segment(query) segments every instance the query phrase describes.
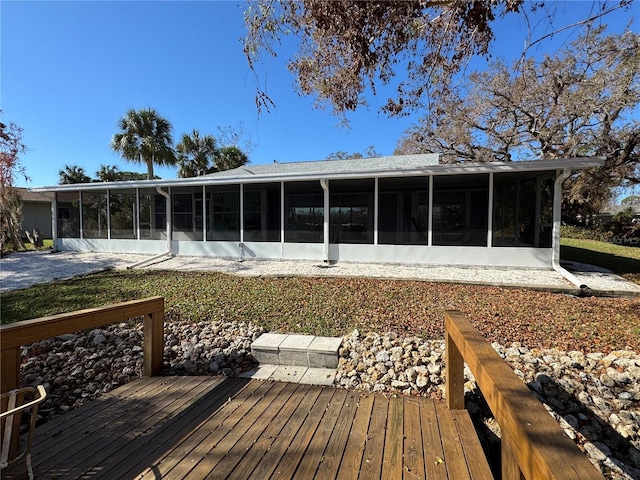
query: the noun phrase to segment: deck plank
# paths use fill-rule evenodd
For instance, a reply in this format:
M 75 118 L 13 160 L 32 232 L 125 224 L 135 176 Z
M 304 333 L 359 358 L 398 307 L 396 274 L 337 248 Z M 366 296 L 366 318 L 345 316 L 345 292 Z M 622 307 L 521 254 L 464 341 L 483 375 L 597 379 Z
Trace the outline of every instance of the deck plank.
M 382 462 L 385 438 L 388 408 L 388 399 L 383 396 L 376 396 L 374 402 L 372 416 L 367 433 L 367 438 L 360 471 L 360 478 L 365 479 L 379 479 L 381 475 Z
M 238 438 L 237 438 L 233 447 L 227 450 L 226 454 L 208 474 L 208 478 L 227 478 L 232 475 L 236 467 L 240 463 L 244 463 L 245 456 L 249 454 L 250 447 L 262 437 L 273 420 L 280 415 L 284 414 L 283 409 L 291 394 L 295 391 L 295 387 L 286 388 L 287 384 L 280 384 L 281 389 L 279 393 L 260 416 L 253 421 L 251 426 Z M 220 445 L 217 445 L 216 450 L 220 449 Z M 238 435 L 234 430 L 234 435 Z
M 451 410 L 460 438 L 465 439 L 461 444 L 467 463 L 469 471 L 473 480 L 484 480 L 493 478 L 492 473 L 487 463 L 486 457 L 476 433 L 474 426 L 467 410 Z
M 291 439 L 296 435 L 304 421 L 307 417 L 323 389 L 319 387 L 310 387 L 303 396 L 303 390 L 297 390 L 294 396 L 294 401 L 299 404 L 291 417 L 272 444 L 270 449 L 261 457 L 259 462 L 251 476 L 252 478 L 265 479 L 271 476 L 284 455 L 288 453 L 288 449 L 291 443 Z
M 335 478 L 337 474 L 339 466 L 345 453 L 349 436 L 353 428 L 359 428 L 354 421 L 354 417 L 358 408 L 362 394 L 352 391 L 348 393 L 343 405 L 342 409 L 337 416 L 337 422 L 330 437 L 322 460 L 316 473 L 316 478 L 330 480 Z M 358 462 L 358 471 L 361 462 Z
M 148 466 L 154 463 L 165 452 L 174 448 L 213 412 L 217 411 L 232 396 L 249 382 L 244 379 L 228 379 L 223 382 L 210 386 L 204 394 L 187 409 L 183 411 L 171 422 L 167 422 L 160 428 L 155 428 L 153 436 L 148 436 L 144 442 L 136 442 L 136 446 L 127 461 L 122 461 L 117 455 L 102 463 L 105 469 L 91 479 L 133 478 L 147 470 Z
M 220 415 L 210 417 L 197 428 L 196 432 L 187 439 L 165 459 L 151 472 L 146 474 L 144 478 L 156 478 L 158 473 L 167 479 L 184 479 L 195 466 L 205 458 L 211 447 L 231 431 L 242 418 L 264 395 L 274 385 L 267 382 L 251 383 L 228 402 L 220 411 Z
M 322 389 L 317 400 L 309 412 L 297 434 L 291 440 L 285 456 L 282 457 L 276 469 L 271 476 L 272 479 L 288 479 L 292 478 L 307 448 L 315 434 L 327 408 L 327 406 L 335 394 L 336 390 L 332 389 Z
M 307 392 L 312 388 L 308 385 L 293 384 L 284 391 L 288 396 L 281 410 L 273 419 L 269 418 L 269 424 L 267 428 L 263 433 L 249 448 L 242 461 L 229 475 L 229 480 L 245 480 L 251 477 L 252 473 L 263 457 L 271 448 L 274 441 L 278 438 L 280 433 L 292 417 L 300 403 L 300 398 L 305 398 Z
M 336 390 L 323 414 L 321 421 L 310 442 L 301 460 L 299 465 L 292 478 L 297 479 L 306 480 L 310 478 L 318 478 L 316 472 L 319 466 L 325 460 L 325 451 L 333 432 L 339 417 L 347 395 L 347 390 Z
M 389 406 L 386 432 L 385 445 L 383 455 L 382 472 L 381 479 L 391 479 L 389 480 L 402 478 L 403 458 L 404 429 L 403 418 L 404 402 L 402 398 L 398 397 L 393 397 L 389 399 Z
M 366 443 L 370 420 L 372 416 L 373 405 L 375 396 L 371 394 L 361 396 L 357 405 L 357 409 L 344 451 L 342 461 L 339 465 L 339 470 L 336 476 L 338 480 L 350 480 L 357 477 L 360 471 Z
M 463 480 L 471 479 L 464 456 L 457 429 L 450 410 L 446 407 L 444 403 L 436 402 L 436 410 L 440 431 L 444 453 L 445 464 L 450 479 Z
M 126 408 L 118 408 L 119 403 L 110 406 L 99 413 L 91 412 L 86 423 L 80 422 L 63 430 L 56 438 L 58 443 L 54 445 L 43 443 L 48 458 L 39 454 L 34 464 L 35 471 L 42 475 L 50 471 L 64 474 L 71 477 L 78 472 L 87 472 L 97 468 L 101 460 L 122 449 L 122 438 L 139 428 L 142 428 L 157 421 L 153 416 L 157 415 L 170 414 L 170 411 L 162 412 L 168 408 L 177 408 L 189 401 L 189 397 L 178 403 L 182 385 L 194 389 L 198 381 L 196 377 L 184 377 L 178 380 L 178 385 L 165 382 L 156 382 L 145 388 L 130 390 L 131 394 L 126 396 Z M 82 412 L 82 418 L 86 415 Z
M 403 477 L 406 479 L 424 479 L 426 474 L 425 472 L 421 420 L 419 399 L 407 398 L 404 402 L 404 430 L 405 434 L 404 455 L 404 462 Z
M 107 479 L 174 479 L 227 478 L 232 479 L 265 478 L 379 479 L 383 477 L 413 479 L 492 478 L 467 411 L 450 411 L 444 403 L 433 399 L 397 396 L 389 398 L 384 395 L 324 387 L 257 380 L 208 377 L 157 377 L 138 380 L 99 401 L 92 402 L 37 429 L 38 442 L 34 444 L 33 454 L 36 477 L 40 479 L 78 478 Z M 26 478 L 25 464 L 19 463 L 2 471 L 2 480 L 22 480 Z M 55 459 L 46 452 L 53 449 Z
M 225 478 L 211 474 L 212 470 L 226 457 L 233 448 L 247 433 L 262 415 L 268 416 L 273 413 L 267 411 L 272 403 L 276 402 L 284 387 L 283 383 L 276 383 L 264 382 L 265 386 L 271 387 L 264 392 L 263 396 L 245 412 L 238 409 L 228 418 L 229 428 L 218 429 L 214 431 L 220 430 L 221 437 L 209 436 L 205 441 L 205 448 L 209 447 L 201 461 L 183 478 L 187 480 L 199 480 L 203 478 Z M 208 423 L 201 428 L 210 428 Z
M 437 403 L 432 399 L 423 399 L 421 406 L 421 422 L 426 479 L 448 479 L 447 470 L 444 461 L 445 456 L 442 444 L 435 405 Z

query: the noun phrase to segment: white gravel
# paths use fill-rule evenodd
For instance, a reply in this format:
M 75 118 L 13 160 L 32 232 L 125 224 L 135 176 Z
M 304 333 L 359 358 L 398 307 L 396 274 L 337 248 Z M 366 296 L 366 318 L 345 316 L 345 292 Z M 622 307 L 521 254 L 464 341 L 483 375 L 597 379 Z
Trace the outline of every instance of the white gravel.
M 157 261 L 143 268 L 167 270 L 194 271 L 216 271 L 245 276 L 298 276 L 331 277 L 364 277 L 426 280 L 427 281 L 526 287 L 545 289 L 571 290 L 576 288 L 557 272 L 550 269 L 494 268 L 393 264 L 367 264 L 342 262 L 332 265 L 324 265 L 318 262 L 300 261 L 233 260 L 207 257 L 176 256 L 171 258 Z M 123 269 L 149 256 L 141 255 L 83 252 L 26 252 L 12 254 L 0 259 L 0 291 L 25 288 L 31 285 L 93 273 L 108 269 Z M 629 282 L 614 274 L 603 272 L 588 266 L 573 264 L 571 268 L 574 274 L 594 291 L 601 291 L 631 294 L 640 294 L 640 286 Z

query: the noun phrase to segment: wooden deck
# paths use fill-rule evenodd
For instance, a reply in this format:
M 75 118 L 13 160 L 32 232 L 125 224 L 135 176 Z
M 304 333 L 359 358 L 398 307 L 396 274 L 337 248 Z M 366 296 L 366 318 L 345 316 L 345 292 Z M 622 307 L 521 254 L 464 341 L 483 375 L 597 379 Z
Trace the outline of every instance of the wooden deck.
M 463 410 L 449 410 L 443 402 L 423 398 L 391 397 L 333 388 L 266 381 L 212 377 L 153 377 L 138 379 L 82 407 L 37 428 L 33 452 L 34 473 L 37 479 L 85 478 L 90 479 L 194 479 L 213 478 L 256 479 L 279 478 L 321 479 L 340 478 L 443 479 L 492 478 L 491 474 L 467 412 Z M 1 473 L 5 480 L 27 478 L 24 463 L 20 462 Z

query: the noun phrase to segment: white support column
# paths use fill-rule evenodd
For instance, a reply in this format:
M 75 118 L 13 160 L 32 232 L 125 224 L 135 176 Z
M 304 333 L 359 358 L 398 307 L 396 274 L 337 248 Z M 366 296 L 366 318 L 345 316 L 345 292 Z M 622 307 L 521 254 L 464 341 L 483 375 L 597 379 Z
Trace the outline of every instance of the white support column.
M 429 175 L 429 190 L 428 225 L 428 247 L 433 245 L 433 187 L 434 184 L 433 179 L 433 175 Z
M 207 207 L 206 192 L 206 188 L 204 184 L 202 187 L 202 221 L 203 237 L 202 241 L 206 243 L 207 233 L 207 220 L 206 222 L 207 216 Z
M 58 250 L 58 239 L 57 222 L 58 218 L 57 209 L 58 193 L 54 193 L 54 197 L 51 203 L 52 228 L 52 232 L 53 248 L 54 250 Z
M 374 180 L 374 245 L 378 245 L 379 215 L 379 180 L 377 176 Z
M 82 239 L 84 238 L 83 225 L 83 208 L 82 191 L 78 191 L 79 199 L 79 219 L 80 223 L 79 228 L 80 238 Z
M 493 172 L 489 173 L 488 206 L 488 213 L 487 218 L 488 223 L 487 242 L 487 247 L 491 248 L 492 246 L 493 229 L 492 231 L 493 224 L 493 216 L 494 184 L 494 176 Z
M 284 181 L 281 181 L 281 186 L 280 184 L 281 192 L 281 233 L 280 231 L 281 237 L 281 245 L 284 245 L 285 239 L 285 185 Z
M 136 222 L 135 229 L 136 227 L 136 236 L 137 240 L 141 240 L 140 221 L 140 201 L 139 188 L 136 188 L 136 212 L 135 216 Z
M 106 206 L 107 226 L 107 239 L 111 240 L 111 226 L 110 205 L 110 189 L 107 189 L 105 198 L 106 202 Z
M 321 179 L 320 183 L 323 190 L 323 245 L 324 262 L 328 263 L 330 259 L 329 258 L 329 248 L 330 240 L 329 236 L 330 232 L 329 224 L 330 218 L 330 206 L 329 185 L 329 181 L 325 179 Z
M 240 213 L 239 211 L 240 217 L 240 246 L 242 250 L 242 245 L 244 241 L 244 184 L 240 184 L 240 190 L 239 207 Z

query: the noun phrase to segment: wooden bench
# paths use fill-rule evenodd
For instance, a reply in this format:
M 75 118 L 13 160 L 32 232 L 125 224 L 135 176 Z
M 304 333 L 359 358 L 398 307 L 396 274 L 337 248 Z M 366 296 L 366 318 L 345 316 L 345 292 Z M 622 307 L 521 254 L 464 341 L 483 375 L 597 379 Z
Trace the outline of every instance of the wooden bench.
M 474 376 L 477 384 L 501 429 L 501 457 L 502 479 L 507 480 L 557 479 L 564 480 L 604 479 L 604 477 L 550 415 L 545 408 L 472 324 L 459 311 L 446 311 L 445 316 L 446 365 L 446 399 L 450 409 L 464 409 L 464 363 L 466 363 Z

